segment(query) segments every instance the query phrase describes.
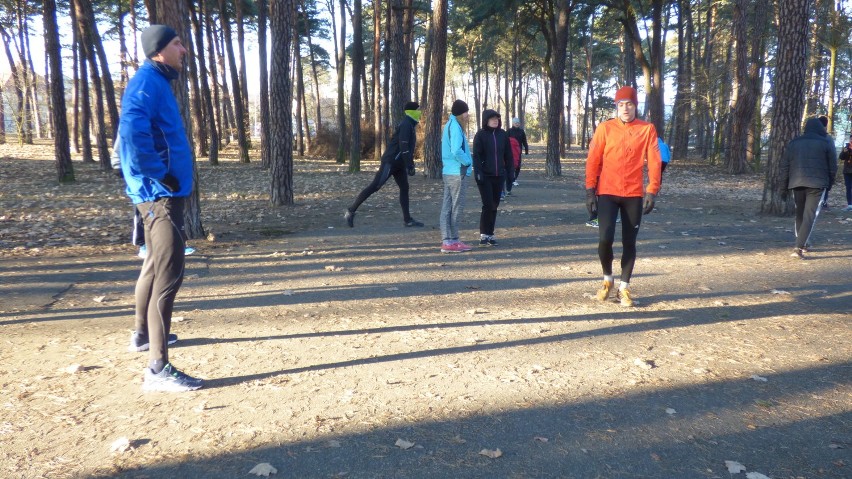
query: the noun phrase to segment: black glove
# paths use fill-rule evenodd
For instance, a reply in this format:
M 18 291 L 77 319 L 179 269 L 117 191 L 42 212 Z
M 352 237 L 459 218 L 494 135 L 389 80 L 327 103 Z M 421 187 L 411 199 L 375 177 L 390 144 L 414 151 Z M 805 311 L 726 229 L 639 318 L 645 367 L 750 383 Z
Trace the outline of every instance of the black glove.
M 588 188 L 586 191 L 586 206 L 589 214 L 593 216 L 597 214 L 597 198 L 595 188 Z
M 166 174 L 160 182 L 166 189 L 173 193 L 174 193 L 180 190 L 180 185 L 178 181 L 175 177 L 170 174 Z
M 644 199 L 643 211 L 643 215 L 650 214 L 654 208 L 655 204 L 655 195 L 651 193 L 646 193 Z
M 415 167 L 413 164 L 408 166 L 408 175 L 411 176 L 415 176 L 416 172 Z

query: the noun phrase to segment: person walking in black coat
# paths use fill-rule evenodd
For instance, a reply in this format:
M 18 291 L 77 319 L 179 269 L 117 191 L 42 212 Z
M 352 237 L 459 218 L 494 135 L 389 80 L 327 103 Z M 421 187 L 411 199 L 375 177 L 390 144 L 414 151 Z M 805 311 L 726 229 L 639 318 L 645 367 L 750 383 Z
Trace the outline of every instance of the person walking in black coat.
M 524 155 L 529 155 L 529 149 L 526 135 L 519 118 L 512 118 L 512 127 L 508 129 L 507 133 L 510 139 L 513 138 L 517 141 L 519 147 L 524 149 Z M 522 156 L 519 156 L 517 164 L 513 164 L 513 174 L 511 178 L 507 176 L 506 191 L 511 192 L 513 186 L 518 186 L 517 179 L 521 170 L 522 160 Z
M 399 199 L 403 215 L 404 225 L 408 227 L 421 227 L 425 224 L 412 218 L 409 209 L 409 189 L 408 176 L 415 176 L 414 153 L 416 146 L 416 134 L 415 129 L 419 121 L 421 113 L 418 102 L 409 102 L 404 105 L 405 116 L 389 140 L 387 148 L 381 159 L 380 167 L 371 183 L 358 195 L 353 203 L 344 213 L 344 217 L 349 227 L 354 227 L 354 217 L 359 206 L 370 196 L 376 192 L 393 176 L 399 188 L 400 194 Z
M 501 128 L 501 118 L 499 113 L 493 110 L 488 109 L 483 112 L 483 126 L 475 135 L 472 148 L 475 179 L 482 199 L 482 207 L 480 219 L 480 241 L 479 246 L 496 246 L 497 242 L 494 234 L 497 212 L 506 176 L 512 172 L 513 160 L 507 132 Z
M 796 238 L 794 251 L 791 256 L 802 259 L 807 250 L 816 219 L 819 214 L 821 205 L 825 202 L 827 191 L 834 182 L 837 171 L 837 156 L 835 146 L 828 136 L 825 127 L 818 118 L 811 118 L 806 123 L 804 134 L 793 139 L 786 147 L 780 163 L 779 180 L 781 198 L 786 200 L 789 190 L 792 190 L 796 208 L 795 231 Z

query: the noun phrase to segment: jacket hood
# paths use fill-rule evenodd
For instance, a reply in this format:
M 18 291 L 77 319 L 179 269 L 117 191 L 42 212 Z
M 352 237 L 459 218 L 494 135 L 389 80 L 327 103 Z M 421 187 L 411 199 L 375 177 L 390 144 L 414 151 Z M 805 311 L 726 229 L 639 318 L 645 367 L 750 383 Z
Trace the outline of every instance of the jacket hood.
M 804 131 L 804 135 L 814 135 L 824 137 L 827 135 L 826 129 L 818 118 L 810 118 L 806 123 Z
M 500 117 L 500 115 L 497 111 L 489 109 L 485 109 L 483 112 L 482 122 L 483 120 L 482 129 L 489 130 L 491 129 L 488 126 L 488 121 L 495 116 Z M 501 128 L 502 122 L 500 119 L 497 128 Z

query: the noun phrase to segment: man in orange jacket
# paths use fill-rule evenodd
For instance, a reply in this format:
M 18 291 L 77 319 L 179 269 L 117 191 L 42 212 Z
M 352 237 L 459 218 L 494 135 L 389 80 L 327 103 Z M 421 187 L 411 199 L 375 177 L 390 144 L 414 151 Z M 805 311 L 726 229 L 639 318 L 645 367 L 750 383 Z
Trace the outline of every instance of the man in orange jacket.
M 633 306 L 633 299 L 629 289 L 629 284 L 636 258 L 636 242 L 642 216 L 651 212 L 661 185 L 661 157 L 654 125 L 636 118 L 637 94 L 634 88 L 627 86 L 618 89 L 615 98 L 617 116 L 600 124 L 595 131 L 587 157 L 585 182 L 587 197 L 586 204 L 590 214 L 597 213 L 599 221 L 599 237 L 598 252 L 604 275 L 602 288 L 597 292 L 597 299 L 603 301 L 608 298 L 614 283 L 612 268 L 616 219 L 620 213 L 622 221 L 622 237 L 621 280 L 617 295 L 621 305 L 628 307 Z M 643 171 L 647 161 L 649 183 L 643 192 Z

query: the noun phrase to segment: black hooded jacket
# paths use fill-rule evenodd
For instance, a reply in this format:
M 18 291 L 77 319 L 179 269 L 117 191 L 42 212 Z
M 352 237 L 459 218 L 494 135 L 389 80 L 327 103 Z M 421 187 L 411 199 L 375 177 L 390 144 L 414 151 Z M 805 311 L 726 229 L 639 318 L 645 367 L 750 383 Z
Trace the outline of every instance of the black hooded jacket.
M 779 166 L 779 178 L 781 187 L 789 189 L 801 187 L 824 189 L 830 187 L 834 180 L 837 172 L 837 158 L 835 146 L 828 136 L 825 128 L 817 118 L 811 118 L 806 123 L 804 134 L 795 138 L 787 144 Z
M 500 114 L 495 111 L 488 109 L 483 112 L 483 127 L 476 133 L 473 142 L 472 154 L 475 177 L 479 182 L 483 176 L 506 176 L 507 172 L 512 170 L 513 158 L 507 132 L 500 127 L 501 123 L 494 129 L 488 127 L 488 120 Z

